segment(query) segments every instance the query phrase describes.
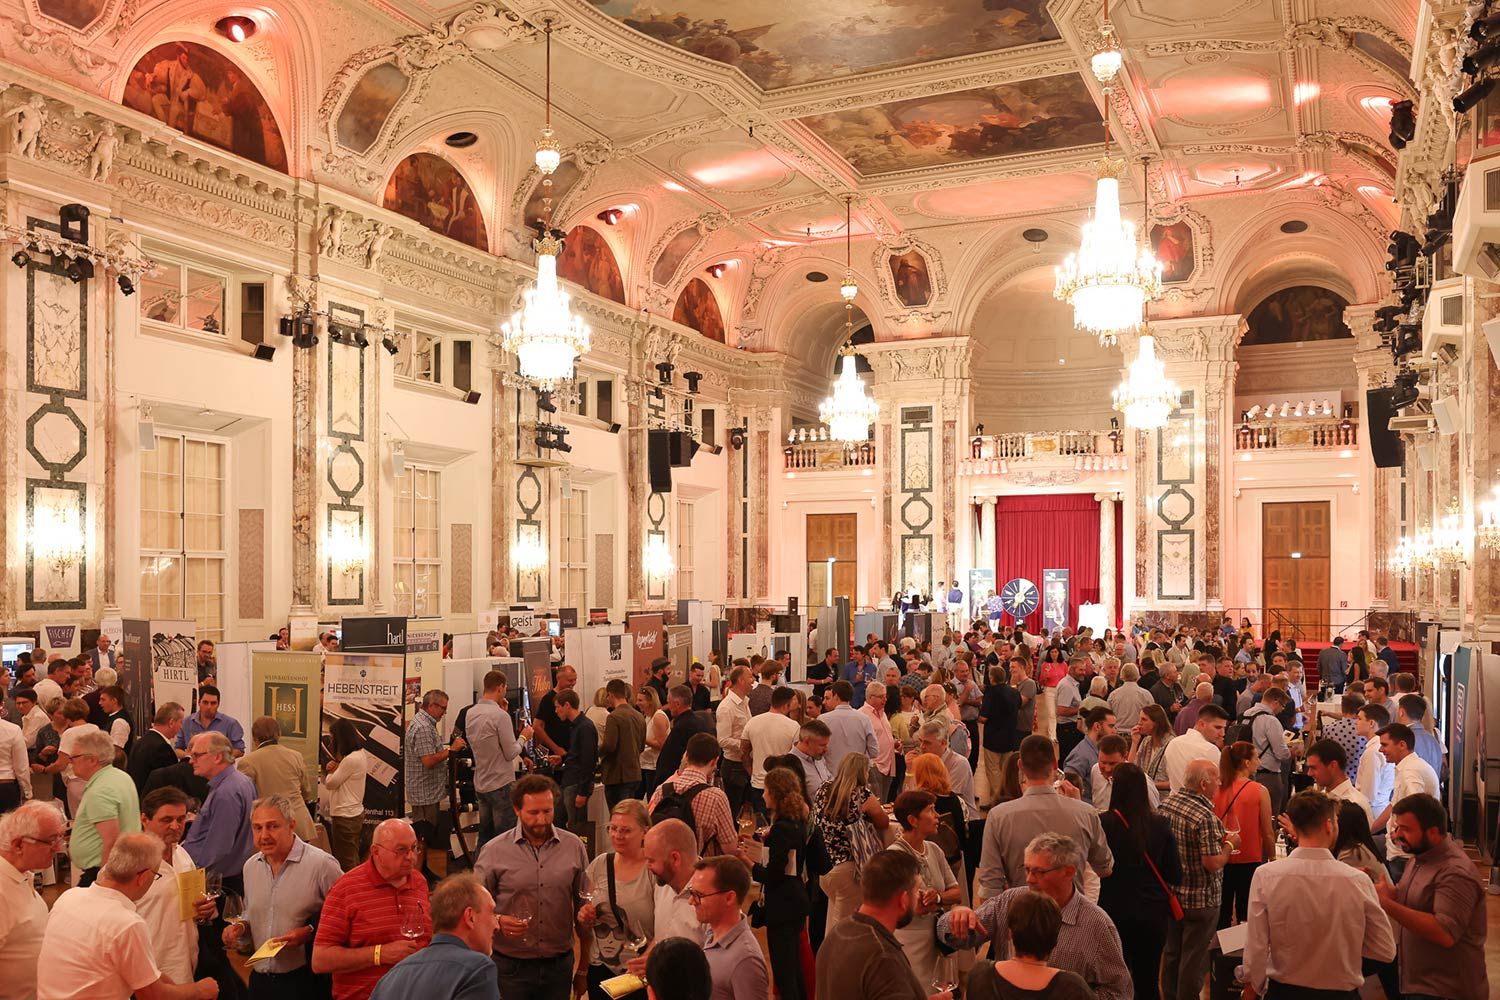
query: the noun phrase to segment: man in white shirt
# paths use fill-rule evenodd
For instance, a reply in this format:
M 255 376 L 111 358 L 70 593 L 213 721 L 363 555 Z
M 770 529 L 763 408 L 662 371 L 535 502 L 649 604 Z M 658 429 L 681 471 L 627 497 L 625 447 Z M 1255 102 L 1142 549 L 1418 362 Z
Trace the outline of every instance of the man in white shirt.
M 819 718 L 831 732 L 826 759 L 830 772 L 835 772 L 848 753 L 861 753 L 873 760 L 878 754 L 878 744 L 868 717 L 855 710 L 850 704 L 853 698 L 853 688 L 850 682 L 842 679 L 829 686 L 824 698 L 825 711 Z
M 1347 765 L 1347 756 L 1342 746 L 1330 739 L 1322 739 L 1313 743 L 1308 749 L 1306 759 L 1306 771 L 1323 793 L 1336 800 L 1353 802 L 1365 812 L 1367 820 L 1373 821 L 1374 815 L 1369 801 L 1348 779 L 1346 771 Z
M 50 868 L 59 849 L 65 842 L 66 822 L 58 805 L 52 802 L 31 802 L 0 817 L 0 971 L 0 1000 L 35 1000 L 38 958 L 48 918 L 48 906 L 34 889 L 33 872 Z
M 1312 991 L 1329 991 L 1326 995 L 1356 997 L 1364 980 L 1363 959 L 1388 963 L 1396 954 L 1394 933 L 1365 872 L 1336 860 L 1330 851 L 1337 838 L 1337 800 L 1311 789 L 1293 796 L 1285 810 L 1300 845 L 1284 860 L 1261 866 L 1252 877 L 1248 906 L 1248 936 L 1243 958 L 1250 985 L 1260 996 L 1302 996 Z
M 1176 792 L 1182 786 L 1189 763 L 1194 760 L 1207 760 L 1217 763 L 1220 757 L 1227 723 L 1227 714 L 1215 704 L 1201 707 L 1196 724 L 1184 734 L 1171 740 L 1163 753 L 1163 763 L 1166 768 L 1170 791 Z
M 1108 694 L 1109 707 L 1116 714 L 1116 731 L 1122 734 L 1130 734 L 1139 720 L 1141 710 L 1154 703 L 1154 698 L 1149 692 L 1139 686 L 1139 668 L 1134 664 L 1125 664 L 1119 669 L 1120 686 Z
M 647 866 L 656 884 L 654 890 L 654 926 L 653 943 L 672 937 L 685 937 L 701 946 L 705 943 L 708 928 L 698 921 L 689 893 L 689 884 L 698 860 L 697 837 L 687 824 L 678 819 L 668 819 L 651 826 L 646 833 L 644 851 Z M 627 962 L 627 971 L 640 976 L 644 971 L 647 957 L 651 951 Z M 580 922 L 591 922 L 592 912 L 580 915 Z
M 30 779 L 30 768 L 24 735 L 20 726 L 0 718 L 0 813 L 13 809 L 32 796 L 32 787 Z
M 1426 794 L 1437 798 L 1439 794 L 1439 781 L 1434 769 L 1415 752 L 1415 736 L 1409 726 L 1399 723 L 1391 723 L 1379 730 L 1378 735 L 1382 754 L 1395 766 L 1392 803 L 1412 794 Z M 1387 837 L 1387 866 L 1391 872 L 1391 883 L 1399 883 L 1412 854 L 1401 846 L 1399 839 Z M 1376 828 L 1389 832 L 1391 809 L 1389 805 L 1375 819 Z
M 211 979 L 176 985 L 161 973 L 153 958 L 149 928 L 135 908 L 155 881 L 166 846 L 152 834 L 136 833 L 121 836 L 92 886 L 65 891 L 55 904 L 42 943 L 38 965 L 37 1000 L 124 1000 L 132 994 L 139 1000 L 216 1000 L 219 986 Z
M 1390 721 L 1388 712 L 1383 706 L 1366 704 L 1359 709 L 1356 718 L 1356 733 L 1365 740 L 1365 748 L 1361 756 L 1357 777 L 1357 787 L 1369 802 L 1374 816 L 1380 816 L 1391 803 L 1395 776 L 1394 766 L 1381 753 L 1378 731 Z M 1380 836 L 1380 831 L 1372 828 L 1373 832 Z
M 729 687 L 715 713 L 718 740 L 723 753 L 720 772 L 725 793 L 728 798 L 732 817 L 737 821 L 747 797 L 750 784 L 747 762 L 744 758 L 743 731 L 751 719 L 749 695 L 754 683 L 754 674 L 749 666 L 735 665 L 729 673 Z
M 159 838 L 165 847 L 157 869 L 158 877 L 136 905 L 136 910 L 146 922 L 156 964 L 163 975 L 177 983 L 189 983 L 198 958 L 198 931 L 195 919 L 181 917 L 177 875 L 194 870 L 197 866 L 180 844 L 185 827 L 189 803 L 187 795 L 177 787 L 165 786 L 152 791 L 141 803 L 142 830 Z M 207 896 L 200 898 L 195 916 L 207 920 L 215 915 L 215 901 Z
M 789 715 L 796 703 L 797 692 L 789 687 L 778 687 L 773 690 L 769 711 L 751 718 L 744 728 L 742 738 L 748 749 L 748 757 L 752 765 L 750 780 L 750 801 L 758 822 L 765 822 L 768 817 L 764 796 L 765 763 L 768 757 L 783 755 L 789 752 L 799 733 L 800 724 Z
M 39 663 L 36 670 L 40 675 L 45 668 L 46 675 L 37 681 L 34 687 L 37 697 L 37 702 L 44 710 L 54 700 L 63 698 L 62 682 L 69 672 L 68 664 L 60 659 L 48 663 L 44 669 Z

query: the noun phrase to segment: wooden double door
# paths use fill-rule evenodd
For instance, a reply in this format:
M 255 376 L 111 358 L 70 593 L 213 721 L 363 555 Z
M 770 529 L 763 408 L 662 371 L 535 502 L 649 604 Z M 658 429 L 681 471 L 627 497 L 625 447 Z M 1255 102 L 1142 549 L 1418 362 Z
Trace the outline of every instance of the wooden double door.
M 846 596 L 852 608 L 857 606 L 857 514 L 809 514 L 806 519 L 807 587 L 808 605 L 813 608 L 830 605 L 835 597 Z
M 1262 507 L 1262 561 L 1264 627 L 1267 632 L 1279 629 L 1283 637 L 1303 641 L 1327 642 L 1330 637 L 1331 565 L 1331 504 L 1327 501 L 1265 503 Z

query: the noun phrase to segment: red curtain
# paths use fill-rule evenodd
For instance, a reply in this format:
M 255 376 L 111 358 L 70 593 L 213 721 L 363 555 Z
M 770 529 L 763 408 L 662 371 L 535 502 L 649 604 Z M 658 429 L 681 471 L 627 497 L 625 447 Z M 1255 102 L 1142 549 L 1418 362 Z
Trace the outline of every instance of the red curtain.
M 1042 590 L 1044 569 L 1067 569 L 1069 573 L 1068 626 L 1076 627 L 1080 603 L 1097 603 L 1100 599 L 1099 573 L 1100 503 L 1090 494 L 999 496 L 996 508 L 996 593 L 1011 579 L 1024 576 Z M 1025 620 L 1027 629 L 1036 633 L 1042 626 L 1041 606 Z

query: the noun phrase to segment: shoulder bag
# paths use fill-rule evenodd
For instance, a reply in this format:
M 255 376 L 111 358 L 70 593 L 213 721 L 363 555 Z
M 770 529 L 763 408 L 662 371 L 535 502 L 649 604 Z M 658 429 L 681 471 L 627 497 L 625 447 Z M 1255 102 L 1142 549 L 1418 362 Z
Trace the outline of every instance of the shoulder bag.
M 1155 865 L 1147 849 L 1142 849 L 1143 858 L 1166 894 L 1171 915 L 1176 920 L 1184 920 L 1185 912 L 1179 898 L 1164 879 Z M 1131 828 L 1128 822 L 1118 809 L 1111 810 L 1129 832 Z

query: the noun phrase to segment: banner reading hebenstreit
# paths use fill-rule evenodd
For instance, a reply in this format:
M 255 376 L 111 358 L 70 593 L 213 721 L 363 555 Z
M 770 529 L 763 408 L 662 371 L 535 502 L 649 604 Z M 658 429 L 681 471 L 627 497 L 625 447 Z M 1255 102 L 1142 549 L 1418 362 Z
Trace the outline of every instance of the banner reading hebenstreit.
M 364 798 L 366 827 L 403 814 L 402 761 L 404 669 L 404 655 L 331 653 L 324 658 L 322 712 L 324 744 L 321 761 L 329 760 L 329 732 L 336 719 L 349 719 L 359 732 L 369 759 Z

